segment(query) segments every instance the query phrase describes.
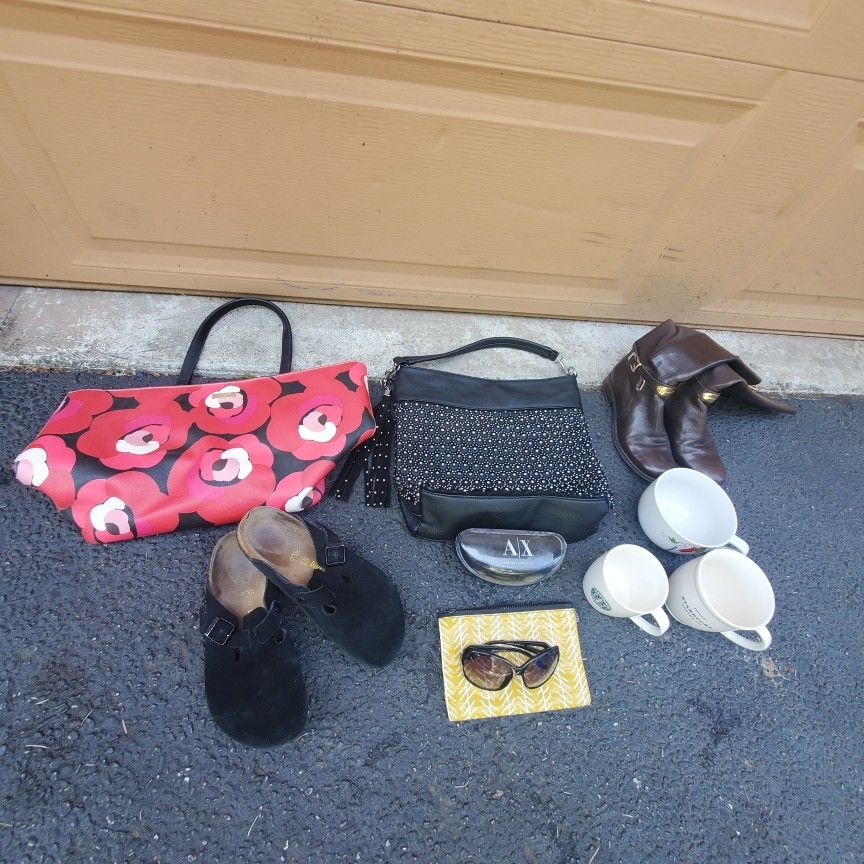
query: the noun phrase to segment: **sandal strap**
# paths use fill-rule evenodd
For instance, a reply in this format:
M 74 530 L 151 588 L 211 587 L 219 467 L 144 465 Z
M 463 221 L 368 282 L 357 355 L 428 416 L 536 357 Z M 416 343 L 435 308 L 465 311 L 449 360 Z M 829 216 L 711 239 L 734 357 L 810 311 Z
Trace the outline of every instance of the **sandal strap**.
M 236 631 L 236 625 L 232 622 L 219 616 L 215 616 L 211 621 L 207 627 L 202 631 L 205 638 L 220 646 L 225 646 Z
M 326 568 L 336 567 L 340 567 L 344 565 L 346 561 L 345 545 L 340 542 L 338 543 L 328 543 L 324 551 L 324 563 Z
M 345 545 L 339 537 L 329 527 L 322 525 L 315 526 L 322 532 L 324 536 L 323 563 L 327 569 L 344 566 L 347 558 Z
M 297 601 L 304 605 L 324 607 L 325 606 L 335 606 L 335 593 L 330 586 L 322 582 L 319 586 L 312 590 L 301 593 L 296 596 Z
M 337 587 L 342 579 L 347 560 L 347 550 L 345 545 L 333 531 L 324 525 L 316 524 L 315 528 L 324 536 L 316 542 L 318 558 L 324 564 L 324 569 L 317 570 L 309 584 L 309 590 L 295 595 L 296 600 L 305 605 L 337 608 Z
M 276 601 L 272 601 L 269 607 L 266 616 L 256 625 L 252 629 L 258 642 L 264 644 L 277 635 L 281 628 L 282 616 L 282 610 L 281 605 Z
M 282 617 L 282 608 L 278 601 L 272 601 L 269 605 L 265 616 L 255 625 L 239 630 L 234 622 L 218 614 L 214 616 L 206 627 L 202 627 L 202 634 L 206 639 L 223 648 L 231 643 L 231 647 L 250 647 L 256 643 L 263 645 L 276 636 L 281 629 Z

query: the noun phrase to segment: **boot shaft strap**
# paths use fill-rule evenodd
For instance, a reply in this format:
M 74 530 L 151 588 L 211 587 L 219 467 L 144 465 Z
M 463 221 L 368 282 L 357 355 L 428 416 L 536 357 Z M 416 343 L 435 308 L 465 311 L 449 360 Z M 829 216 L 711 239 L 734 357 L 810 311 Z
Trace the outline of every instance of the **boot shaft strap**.
M 739 362 L 738 356 L 725 349 L 704 333 L 669 321 L 661 325 L 664 329 L 658 333 L 659 327 L 637 340 L 633 347 L 647 374 L 659 385 L 676 389 L 678 385 L 695 377 L 705 371 L 721 364 Z
M 795 414 L 796 407 L 755 389 L 737 369 L 725 364 L 713 368 L 698 376 L 695 381 L 699 400 L 706 404 L 712 404 L 725 391 L 732 397 L 763 409 Z
M 665 384 L 657 380 L 642 363 L 639 357 L 638 352 L 635 347 L 628 356 L 627 361 L 630 372 L 639 377 L 634 388 L 638 391 L 642 390 L 646 385 L 650 386 L 657 396 L 664 400 L 670 396 L 675 392 L 676 387 Z

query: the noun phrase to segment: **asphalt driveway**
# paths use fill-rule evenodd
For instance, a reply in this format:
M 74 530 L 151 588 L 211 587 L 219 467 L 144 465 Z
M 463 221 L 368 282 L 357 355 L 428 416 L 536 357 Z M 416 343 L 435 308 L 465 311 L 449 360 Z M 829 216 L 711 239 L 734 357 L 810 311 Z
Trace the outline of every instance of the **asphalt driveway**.
M 4 468 L 0 492 L 2 714 L 0 718 L 0 860 L 7 862 L 398 862 L 712 862 L 834 864 L 864 861 L 862 717 L 863 400 L 847 398 L 800 399 L 796 418 L 718 405 L 711 424 L 729 470 L 729 491 L 738 507 L 742 535 L 773 582 L 778 601 L 772 650 L 760 655 L 674 623 L 667 636 L 654 640 L 628 623 L 595 615 L 581 596 L 580 576 L 595 557 L 617 542 L 645 543 L 634 514 L 642 483 L 623 466 L 610 443 L 607 408 L 598 393 L 586 393 L 586 414 L 618 503 L 595 537 L 571 547 L 564 569 L 547 582 L 520 591 L 481 583 L 462 570 L 450 546 L 409 538 L 397 510 L 364 510 L 358 488 L 350 505 L 326 500 L 314 515 L 397 580 L 408 612 L 408 631 L 402 656 L 387 670 L 370 671 L 345 656 L 298 615 L 292 633 L 302 655 L 311 704 L 309 730 L 296 742 L 272 751 L 247 751 L 227 739 L 211 723 L 204 701 L 197 615 L 210 549 L 226 529 L 195 531 L 100 547 L 89 547 L 44 497 L 18 486 Z M 577 606 L 593 705 L 577 711 L 453 724 L 446 719 L 438 653 L 437 614 L 449 609 L 563 599 Z M 156 379 L 3 372 L 0 460 L 6 467 L 70 388 L 152 383 Z

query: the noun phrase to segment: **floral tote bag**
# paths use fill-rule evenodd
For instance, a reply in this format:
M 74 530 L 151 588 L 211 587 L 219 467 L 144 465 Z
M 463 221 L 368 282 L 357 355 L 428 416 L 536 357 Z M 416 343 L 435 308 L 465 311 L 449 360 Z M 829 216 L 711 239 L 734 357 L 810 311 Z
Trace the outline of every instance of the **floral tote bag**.
M 280 307 L 265 300 L 246 298 L 229 301 L 210 314 L 196 331 L 176 385 L 107 390 L 89 389 L 70 392 L 31 443 L 13 461 L 17 480 L 44 493 L 75 522 L 87 543 L 107 543 L 171 532 L 179 528 L 236 523 L 252 507 L 264 504 L 295 513 L 317 504 L 324 494 L 327 478 L 349 453 L 373 435 L 375 427 L 364 363 L 353 361 L 291 373 L 292 339 L 289 321 Z M 278 314 L 283 325 L 281 372 L 275 376 L 224 382 L 192 384 L 191 379 L 211 327 L 229 311 L 247 305 L 263 306 Z

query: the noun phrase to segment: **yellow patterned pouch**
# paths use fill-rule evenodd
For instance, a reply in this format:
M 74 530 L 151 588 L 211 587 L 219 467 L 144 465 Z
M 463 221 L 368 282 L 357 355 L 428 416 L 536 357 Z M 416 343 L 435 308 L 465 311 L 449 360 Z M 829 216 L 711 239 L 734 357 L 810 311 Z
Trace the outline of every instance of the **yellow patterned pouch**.
M 589 706 L 591 699 L 578 635 L 578 617 L 574 608 L 565 604 L 551 604 L 538 607 L 464 610 L 439 616 L 439 628 L 445 695 L 448 717 L 452 721 L 521 714 Z

